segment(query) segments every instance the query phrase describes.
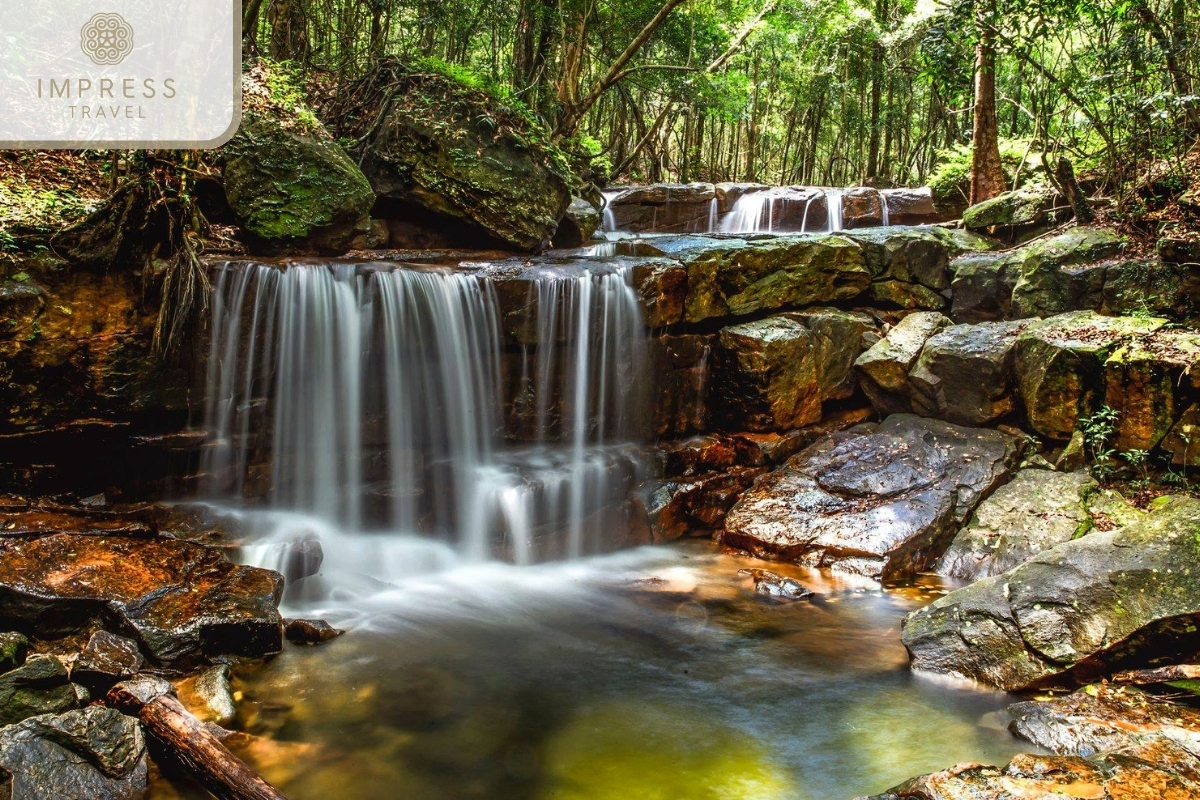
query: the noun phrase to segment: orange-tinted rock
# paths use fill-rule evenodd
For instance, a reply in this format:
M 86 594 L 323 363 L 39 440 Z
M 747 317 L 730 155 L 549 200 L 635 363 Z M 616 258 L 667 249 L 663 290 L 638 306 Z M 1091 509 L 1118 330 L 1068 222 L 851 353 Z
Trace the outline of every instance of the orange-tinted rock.
M 272 571 L 236 565 L 218 551 L 177 540 L 165 538 L 141 539 L 58 534 L 17 543 L 0 556 L 0 619 L 7 625 L 45 637 L 66 635 L 89 628 L 102 627 L 136 639 L 145 654 L 157 663 L 194 662 L 218 655 L 262 656 L 281 650 L 282 626 L 277 607 L 283 587 L 283 577 Z

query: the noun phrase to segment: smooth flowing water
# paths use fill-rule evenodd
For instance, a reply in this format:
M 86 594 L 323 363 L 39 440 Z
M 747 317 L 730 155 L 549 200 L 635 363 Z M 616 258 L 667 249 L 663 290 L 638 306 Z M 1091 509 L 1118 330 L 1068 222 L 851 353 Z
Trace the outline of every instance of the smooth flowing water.
M 715 228 L 710 224 L 710 230 L 728 234 L 808 232 L 808 222 L 813 203 L 819 200 L 825 211 L 826 232 L 836 232 L 843 229 L 843 191 L 838 189 L 818 189 L 802 187 L 771 187 L 764 189 L 749 191 L 737 199 L 732 207 Z
M 902 615 L 932 598 L 928 590 L 884 591 L 872 582 L 719 554 L 712 544 L 690 543 L 522 568 L 498 564 L 464 566 L 450 551 L 431 552 L 427 542 L 409 541 L 414 568 L 407 577 L 385 585 L 354 572 L 375 560 L 329 531 L 327 562 L 309 590 L 287 613 L 323 617 L 351 633 L 319 648 L 289 648 L 285 656 L 241 677 L 248 730 L 275 738 L 276 754 L 256 762 L 294 800 L 337 798 L 628 800 L 843 800 L 884 789 L 916 774 L 967 761 L 1002 763 L 1024 748 L 1006 732 L 997 712 L 1010 697 L 912 676 L 898 634 Z M 758 597 L 739 568 L 766 567 L 796 578 L 819 593 L 814 601 L 780 604 Z
M 274 508 L 305 512 L 350 531 L 421 533 L 450 544 L 472 561 L 496 556 L 520 562 L 575 556 L 609 547 L 641 465 L 642 401 L 647 384 L 645 330 L 627 272 L 548 269 L 514 285 L 526 288 L 515 309 L 501 309 L 492 277 L 447 270 L 417 270 L 382 264 L 230 264 L 217 276 L 207 394 L 209 443 L 202 464 L 211 498 L 264 497 Z M 499 317 L 516 312 L 532 340 L 515 346 Z

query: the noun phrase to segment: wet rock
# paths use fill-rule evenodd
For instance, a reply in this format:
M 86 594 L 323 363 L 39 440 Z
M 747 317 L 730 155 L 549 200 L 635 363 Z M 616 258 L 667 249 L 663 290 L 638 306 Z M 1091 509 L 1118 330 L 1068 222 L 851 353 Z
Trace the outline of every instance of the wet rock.
M 34 715 L 63 712 L 79 705 L 79 695 L 69 681 L 67 669 L 61 660 L 54 656 L 38 655 L 29 657 L 23 665 L 0 676 L 0 726 L 14 724 Z
M 891 280 L 872 282 L 869 292 L 872 301 L 885 307 L 894 306 L 904 309 L 914 309 L 934 311 L 943 310 L 948 304 L 947 299 L 939 293 L 920 285 Z
M 814 338 L 808 327 L 793 317 L 777 316 L 721 329 L 718 338 L 718 358 L 713 390 L 714 408 L 720 410 L 720 421 L 729 428 L 758 431 L 787 430 L 818 422 L 821 417 L 821 395 L 817 363 L 814 357 Z
M 292 619 L 288 621 L 285 628 L 285 634 L 288 640 L 295 644 L 311 645 L 325 643 L 343 634 L 344 631 L 333 627 L 323 620 Z
M 936 208 L 932 190 L 928 187 L 900 188 L 882 190 L 881 194 L 888 208 L 889 220 L 892 225 L 915 225 L 942 222 L 948 218 Z
M 499 242 L 521 250 L 534 250 L 548 244 L 571 200 L 571 178 L 561 153 L 549 143 L 544 131 L 498 105 L 486 92 L 468 87 L 448 77 L 389 58 L 378 62 L 362 80 L 388 87 L 388 99 L 377 108 L 345 116 L 346 134 L 359 140 L 355 154 L 370 184 L 387 210 L 386 217 L 417 223 L 464 243 Z
M 356 237 L 370 231 L 370 213 L 376 198 L 366 177 L 319 123 L 307 130 L 299 126 L 286 127 L 279 119 L 253 113 L 246 116 L 233 139 L 219 151 L 225 196 L 240 225 L 263 245 L 275 248 L 311 248 L 334 254 L 346 252 Z
M 1106 389 L 1105 361 L 1116 348 L 1132 339 L 1159 330 L 1167 321 L 1156 318 L 1104 317 L 1089 311 L 1069 313 L 1032 323 L 1021 332 L 1016 343 L 1016 376 L 1030 427 L 1038 433 L 1049 438 L 1063 440 L 1069 439 L 1079 418 L 1090 415 L 1103 403 Z
M 660 242 L 660 249 L 683 263 L 688 271 L 688 290 L 685 318 L 689 323 L 716 317 L 752 314 L 761 311 L 848 300 L 863 294 L 872 279 L 860 246 L 845 237 L 833 235 L 806 236 L 792 235 L 751 240 L 737 239 L 716 240 L 700 237 L 673 243 Z
M 579 197 L 574 197 L 559 224 L 553 239 L 554 246 L 562 248 L 579 247 L 589 242 L 601 224 L 601 212 L 587 200 Z
M 277 607 L 284 583 L 276 572 L 233 564 L 218 551 L 174 539 L 162 538 L 137 540 L 60 534 L 18 543 L 0 555 L 0 616 L 5 622 L 49 636 L 65 635 L 91 627 L 113 627 L 137 640 L 142 650 L 158 663 L 190 662 L 221 654 L 260 656 L 281 650 L 282 627 Z
M 915 669 L 966 677 L 1012 691 L 1047 685 L 1082 683 L 1116 669 L 1148 667 L 1192 657 L 1200 647 L 1200 586 L 1193 575 L 1200 537 L 1200 500 L 1175 498 L 1142 520 L 1108 532 L 1096 532 L 1045 551 L 1013 570 L 957 590 L 907 617 L 902 635 Z
M 1167 435 L 1200 376 L 1200 333 L 1188 330 L 1161 329 L 1144 336 L 1132 337 L 1112 352 L 1105 361 L 1105 404 L 1118 412 L 1116 447 L 1121 450 L 1152 450 Z
M 147 791 L 148 760 L 143 735 L 136 719 L 102 706 L 93 706 L 86 709 L 55 715 L 40 715 L 0 730 L 0 767 L 9 777 L 8 796 L 30 800 L 41 798 L 60 800 L 139 800 Z
M 117 682 L 137 674 L 144 662 L 136 642 L 102 630 L 93 633 L 84 649 L 75 660 L 71 672 L 72 680 L 85 685 L 95 693 L 101 694 Z
M 20 633 L 7 632 L 0 634 L 0 673 L 4 673 L 16 668 L 23 664 L 29 651 L 30 645 L 28 638 Z
M 937 312 L 917 312 L 907 316 L 889 331 L 886 336 L 861 355 L 855 363 L 860 386 L 878 412 L 882 414 L 908 412 L 912 410 L 911 393 L 908 376 L 925 344 L 932 336 L 950 325 L 950 320 Z
M 957 323 L 972 323 L 1010 318 L 1012 294 L 1020 274 L 1020 258 L 1009 253 L 980 252 L 963 255 L 952 261 L 948 268 L 951 275 L 951 315 Z
M 669 541 L 688 535 L 707 533 L 721 528 L 729 511 L 742 495 L 765 470 L 757 467 L 735 467 L 726 471 L 683 480 L 668 480 L 654 485 L 644 503 L 654 541 Z
M 756 594 L 771 598 L 792 601 L 810 598 L 814 593 L 795 580 L 765 569 L 739 569 L 739 574 L 748 575 L 753 581 Z
M 1027 244 L 1012 255 L 1020 259 L 1019 276 L 1012 293 L 1011 314 L 1017 318 L 1050 316 L 1073 310 L 1098 309 L 1102 306 L 1106 272 L 1106 266 L 1097 262 L 1118 255 L 1125 245 L 1116 233 L 1106 229 L 1076 228 L 1059 235 Z
M 699 431 L 708 431 L 711 426 L 711 413 L 709 404 L 711 355 L 716 346 L 716 335 L 667 335 L 653 338 L 650 343 L 650 359 L 654 369 L 656 392 L 653 405 L 654 429 L 657 436 L 680 436 Z
M 914 412 L 961 424 L 979 426 L 993 421 L 1009 413 L 1015 406 L 1013 365 L 1016 337 L 1025 326 L 1025 322 L 1015 321 L 952 326 L 937 333 L 926 341 L 918 359 L 908 375 Z
M 894 281 L 922 286 L 936 292 L 948 289 L 950 284 L 947 268 L 952 258 L 967 250 L 987 249 L 989 243 L 980 237 L 964 233 L 956 237 L 943 229 L 925 227 L 895 228 L 886 227 L 851 231 L 844 234 L 863 248 L 864 259 L 876 281 Z
M 1025 562 L 1038 553 L 1084 534 L 1092 527 L 1087 508 L 1088 498 L 1098 487 L 1095 481 L 1085 472 L 1067 474 L 1039 469 L 1025 469 L 1018 472 L 1011 482 L 999 488 L 978 506 L 969 525 L 957 534 L 937 568 L 937 573 L 967 581 L 974 581 L 1007 571 Z
M 84 535 L 152 536 L 155 532 L 153 527 L 139 520 L 101 515 L 89 515 L 37 509 L 5 515 L 0 525 L 0 536 L 35 536 L 56 533 L 68 533 Z
M 282 559 L 282 574 L 289 585 L 311 576 L 318 574 L 325 557 L 319 537 L 313 533 L 284 544 L 285 553 Z
M 709 183 L 693 183 L 689 184 L 656 184 L 629 188 L 614 196 L 610 196 L 609 207 L 618 230 L 640 233 L 645 232 L 676 233 L 707 231 L 713 202 L 717 197 L 716 187 Z
M 195 676 L 189 677 L 175 684 L 175 690 L 181 702 L 197 719 L 223 727 L 231 724 L 236 717 L 237 709 L 231 682 L 231 672 L 228 665 L 218 664 Z
M 1200 787 L 1200 755 L 1188 752 L 1186 744 L 1200 742 L 1200 711 L 1133 689 L 1097 683 L 1060 698 L 1019 703 L 1009 706 L 1010 727 L 1013 732 L 1037 746 L 1060 755 L 1089 756 L 1100 753 L 1114 753 L 1141 758 L 1165 767 L 1170 759 L 1170 769 Z
M 1156 249 L 1160 257 L 1167 262 L 1177 264 L 1200 264 L 1200 241 L 1169 237 L 1164 237 L 1158 241 Z
M 1018 451 L 1014 439 L 996 431 L 966 428 L 910 415 L 893 415 L 873 430 L 852 430 L 825 437 L 755 483 L 729 513 L 723 535 L 725 543 L 756 553 L 893 580 L 903 579 L 932 565 L 941 556 L 955 532 L 978 503 L 1006 478 Z
M 856 360 L 869 346 L 869 336 L 877 334 L 878 328 L 874 318 L 865 313 L 826 308 L 815 308 L 789 315 L 804 324 L 810 334 L 809 358 L 814 362 L 819 395 L 822 401 L 848 399 L 854 395 L 857 385 L 854 367 Z
M 1082 430 L 1076 428 L 1068 442 L 1056 459 L 1054 465 L 1055 469 L 1065 472 L 1072 472 L 1083 468 L 1087 462 L 1087 455 Z
M 638 264 L 633 270 L 633 281 L 643 313 L 646 326 L 650 328 L 663 327 L 677 323 L 683 320 L 688 284 L 687 270 L 677 263 L 663 260 L 652 260 Z
M 1075 756 L 1051 756 L 1024 754 L 1015 757 L 1003 768 L 970 763 L 961 764 L 944 771 L 914 778 L 882 794 L 864 800 L 1056 800 L 1061 797 L 1133 800 L 1188 800 L 1196 796 L 1197 785 L 1169 770 L 1135 757 L 1107 755 L 1087 759 Z
M 1006 192 L 994 198 L 982 202 L 968 208 L 962 214 L 963 224 L 968 230 L 979 231 L 996 229 L 1033 228 L 1053 222 L 1055 218 L 1053 210 L 1056 197 L 1052 191 L 1024 189 L 1013 192 Z
M 745 436 L 720 434 L 707 434 L 673 442 L 662 443 L 659 448 L 663 476 L 669 478 L 681 478 L 726 471 L 737 466 L 761 466 L 766 460 L 763 450 Z

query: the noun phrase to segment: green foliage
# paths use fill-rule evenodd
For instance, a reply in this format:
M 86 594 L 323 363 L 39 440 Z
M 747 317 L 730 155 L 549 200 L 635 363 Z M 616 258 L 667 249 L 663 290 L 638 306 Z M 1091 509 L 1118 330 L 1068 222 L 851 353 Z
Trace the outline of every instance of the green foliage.
M 1117 468 L 1116 460 L 1117 452 L 1112 446 L 1119 419 L 1119 412 L 1106 405 L 1088 417 L 1080 418 L 1077 423 L 1083 437 L 1085 449 L 1093 464 L 1092 469 L 1098 480 L 1109 480 L 1115 475 Z
M 290 61 L 273 61 L 264 58 L 261 62 L 265 69 L 265 83 L 270 95 L 271 104 L 284 114 L 293 119 L 301 130 L 312 131 L 320 128 L 320 123 L 306 99 L 302 72 L 298 65 Z
M 973 150 L 971 146 L 963 144 L 938 151 L 938 164 L 927 182 L 939 200 L 960 197 L 965 200 L 969 184 Z M 1002 138 L 1000 142 L 1001 159 L 1010 188 L 1020 188 L 1032 184 L 1041 170 L 1039 152 L 1032 148 L 1030 140 Z

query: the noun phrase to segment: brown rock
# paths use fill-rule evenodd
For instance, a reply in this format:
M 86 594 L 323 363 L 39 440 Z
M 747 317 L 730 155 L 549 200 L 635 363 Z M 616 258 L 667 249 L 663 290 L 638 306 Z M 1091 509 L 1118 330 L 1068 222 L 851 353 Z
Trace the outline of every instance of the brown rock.
M 288 640 L 296 644 L 312 645 L 325 643 L 343 634 L 345 631 L 334 628 L 323 620 L 294 619 L 286 622 L 285 633 Z
M 0 615 L 4 622 L 47 636 L 66 635 L 90 627 L 116 626 L 136 637 L 142 650 L 159 663 L 192 662 L 220 654 L 259 656 L 280 651 L 282 629 L 277 607 L 283 587 L 283 577 L 271 571 L 236 565 L 215 550 L 168 538 L 134 539 L 59 534 L 16 544 L 0 556 Z

